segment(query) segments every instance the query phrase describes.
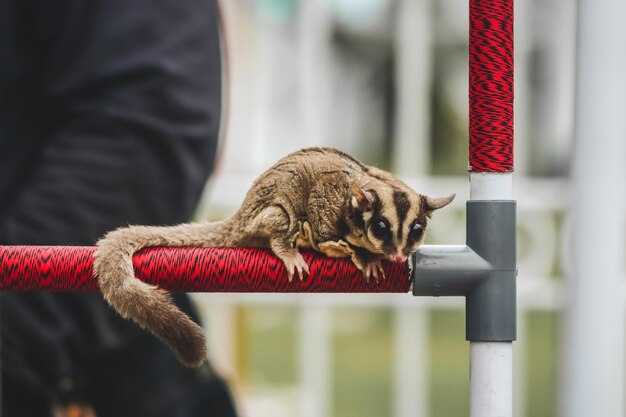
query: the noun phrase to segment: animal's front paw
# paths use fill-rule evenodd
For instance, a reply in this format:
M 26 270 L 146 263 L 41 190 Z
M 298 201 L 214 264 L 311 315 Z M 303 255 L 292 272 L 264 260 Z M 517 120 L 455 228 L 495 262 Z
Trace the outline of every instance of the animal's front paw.
M 382 266 L 382 258 L 364 249 L 358 247 L 354 247 L 351 259 L 353 263 L 363 274 L 367 282 L 369 282 L 372 276 L 378 283 L 381 276 L 384 280 L 386 278 L 384 270 Z
M 363 274 L 368 283 L 373 275 L 376 282 L 379 282 L 379 277 L 386 278 L 384 270 L 382 266 L 381 259 L 376 257 L 370 256 L 366 258 L 359 256 L 355 253 L 352 257 L 352 260 L 354 264 Z
M 351 258 L 353 263 L 363 274 L 363 275 L 368 283 L 373 276 L 377 283 L 379 278 L 385 279 L 385 271 L 382 264 L 382 258 L 364 249 L 358 247 L 354 247 Z
M 385 273 L 380 259 L 370 261 L 364 264 L 363 268 L 361 270 L 367 282 L 369 282 L 372 276 L 373 276 L 376 282 L 379 283 L 379 277 L 382 277 L 382 279 L 386 279 Z
M 290 282 L 293 280 L 294 273 L 297 271 L 299 279 L 302 281 L 304 278 L 304 271 L 308 276 L 310 273 L 308 265 L 300 253 L 296 250 L 290 252 L 286 255 L 281 256 L 281 260 L 282 260 L 288 273 L 288 278 Z

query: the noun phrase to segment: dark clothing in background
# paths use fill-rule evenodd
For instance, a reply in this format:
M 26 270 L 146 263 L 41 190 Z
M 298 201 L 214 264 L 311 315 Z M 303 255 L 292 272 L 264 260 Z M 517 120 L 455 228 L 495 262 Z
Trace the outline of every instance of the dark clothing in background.
M 51 245 L 91 245 L 107 231 L 128 224 L 173 224 L 189 220 L 214 162 L 219 128 L 221 93 L 221 66 L 217 9 L 213 0 L 37 0 L 0 0 L 0 244 Z M 183 368 L 164 344 L 113 312 L 99 294 L 1 293 L 3 417 L 47 416 L 49 401 L 77 400 L 91 403 L 99 417 L 234 416 L 230 395 L 222 381 L 205 372 Z M 189 315 L 196 317 L 187 295 L 179 294 L 175 299 Z

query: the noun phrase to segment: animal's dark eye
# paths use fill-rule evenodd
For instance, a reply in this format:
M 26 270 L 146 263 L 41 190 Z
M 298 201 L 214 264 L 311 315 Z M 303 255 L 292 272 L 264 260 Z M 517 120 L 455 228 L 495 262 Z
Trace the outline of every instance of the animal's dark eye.
M 423 226 L 421 224 L 417 223 L 413 226 L 413 227 L 410 232 L 410 236 L 412 240 L 417 241 L 422 237 L 424 230 Z
M 375 220 L 372 224 L 371 228 L 373 233 L 376 238 L 383 240 L 389 236 L 390 230 L 389 226 L 387 222 L 383 220 Z

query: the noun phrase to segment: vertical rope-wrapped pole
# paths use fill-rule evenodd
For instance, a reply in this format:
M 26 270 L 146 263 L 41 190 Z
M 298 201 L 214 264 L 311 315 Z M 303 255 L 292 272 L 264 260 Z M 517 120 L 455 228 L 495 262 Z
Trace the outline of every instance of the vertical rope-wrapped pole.
M 514 167 L 513 160 L 513 0 L 470 0 L 469 64 L 469 134 L 470 142 L 469 163 L 471 172 L 511 173 Z
M 513 0 L 470 0 L 469 43 L 469 139 L 470 199 L 468 207 L 474 203 L 495 205 L 509 203 L 512 198 L 513 140 Z M 513 377 L 512 340 L 480 340 L 469 337 L 470 343 L 470 417 L 511 417 L 513 408 Z M 512 245 L 506 245 L 514 252 L 515 232 L 508 236 L 490 236 L 492 242 L 512 239 Z M 482 232 L 469 230 L 470 219 L 468 217 L 468 236 Z M 514 293 L 509 303 L 515 303 Z M 480 327 L 481 323 L 471 324 Z
M 512 199 L 513 141 L 513 0 L 470 0 L 469 59 L 469 160 L 471 199 L 482 200 Z

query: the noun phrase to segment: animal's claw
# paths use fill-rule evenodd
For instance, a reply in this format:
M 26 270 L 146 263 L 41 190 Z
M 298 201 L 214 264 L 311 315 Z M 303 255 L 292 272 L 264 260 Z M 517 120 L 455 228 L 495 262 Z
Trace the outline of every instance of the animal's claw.
M 387 278 L 386 277 L 384 269 L 383 269 L 381 261 L 379 260 L 377 263 L 377 267 L 379 270 L 383 280 Z
M 373 261 L 367 263 L 363 266 L 362 271 L 367 282 L 369 283 L 371 277 L 373 276 L 376 282 L 379 283 L 379 277 L 382 277 L 382 279 L 386 279 L 385 273 L 380 259 Z
M 379 281 L 378 270 L 375 264 L 370 264 L 370 268 L 376 282 L 377 284 Z
M 310 272 L 309 267 L 305 260 L 299 252 L 295 251 L 295 252 L 283 258 L 284 263 L 288 273 L 288 278 L 290 282 L 291 282 L 296 271 L 301 282 L 304 278 L 304 273 L 309 276 Z
M 371 270 L 370 272 L 369 264 L 366 265 L 365 264 L 361 270 L 364 276 L 367 283 L 369 283 L 371 275 Z

